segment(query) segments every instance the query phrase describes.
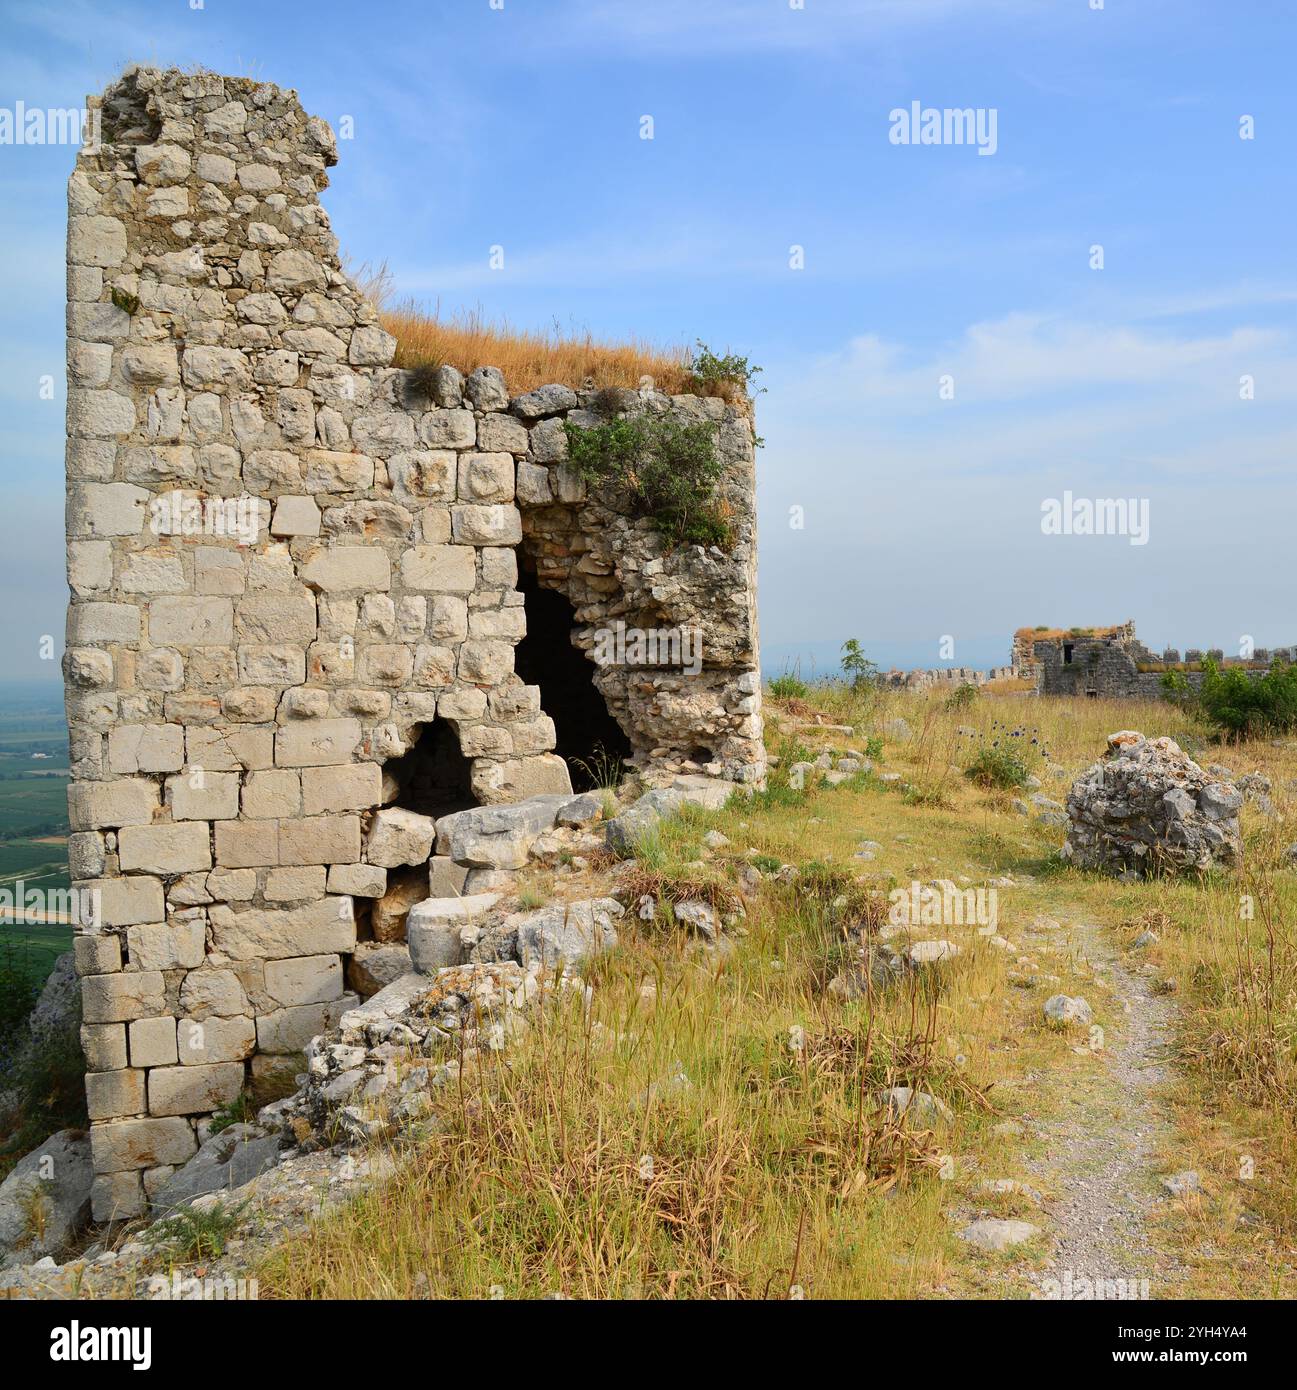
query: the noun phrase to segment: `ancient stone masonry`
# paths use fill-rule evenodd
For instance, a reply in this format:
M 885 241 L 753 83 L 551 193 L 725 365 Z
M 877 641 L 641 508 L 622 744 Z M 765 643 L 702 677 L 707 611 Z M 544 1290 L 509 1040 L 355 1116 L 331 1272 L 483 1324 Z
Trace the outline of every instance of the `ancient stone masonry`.
M 1201 686 L 1203 656 L 1213 658 L 1219 665 L 1244 669 L 1251 680 L 1259 678 L 1271 668 L 1272 660 L 1297 661 L 1297 646 L 1271 650 L 1257 648 L 1250 659 L 1227 659 L 1221 649 L 1185 651 L 1183 661 L 1179 650 L 1168 648 L 1159 656 L 1137 639 L 1133 622 L 1107 627 L 1061 629 L 1045 627 L 1021 628 L 1014 634 L 1010 666 L 981 671 L 966 667 L 886 672 L 882 680 L 888 687 L 919 692 L 954 690 L 962 685 L 981 686 L 995 681 L 1016 680 L 1032 688 L 1028 693 L 1065 696 L 1072 695 L 1118 699 L 1163 699 L 1162 676 L 1169 670 L 1181 672 L 1191 688 Z
M 556 733 L 583 678 L 628 760 L 649 786 L 684 779 L 757 784 L 764 778 L 755 607 L 754 437 L 749 403 L 631 391 L 618 407 L 714 422 L 732 547 L 671 547 L 619 497 L 592 494 L 566 462 L 565 420 L 592 424 L 608 401 L 558 384 L 513 397 L 497 369 L 410 374 L 390 367 L 396 344 L 343 270 L 319 195 L 336 156 L 332 132 L 288 91 L 249 80 L 133 68 L 96 101 L 102 143 L 83 147 L 68 187 L 68 619 L 65 667 L 72 770 L 69 857 L 74 882 L 97 891 L 96 928 L 77 935 L 97 1217 L 132 1215 L 197 1148 L 205 1116 L 253 1084 L 296 1069 L 302 1049 L 358 1001 L 347 972 L 360 938 L 375 935 L 392 874 L 429 875 L 432 897 L 490 886 L 466 877 L 498 870 L 455 855 L 463 834 L 441 826 L 442 813 L 538 798 L 561 823 L 580 740 L 556 752 Z M 591 660 L 608 628 L 690 630 L 698 666 Z
M 987 670 L 964 667 L 921 669 L 907 671 L 893 670 L 883 673 L 883 682 L 888 688 L 924 693 L 931 691 L 952 692 L 966 685 L 979 687 L 995 681 L 1013 677 L 1014 673 L 1010 667 L 998 667 Z
M 1188 649 L 1182 662 L 1179 650 L 1168 648 L 1159 656 L 1137 639 L 1133 622 L 1108 627 L 1061 629 L 1042 628 L 1019 628 L 1013 639 L 1012 659 L 1013 673 L 1034 686 L 1037 693 L 1048 695 L 1076 695 L 1117 699 L 1159 699 L 1163 697 L 1162 675 L 1169 670 L 1181 671 L 1191 687 L 1201 685 L 1203 651 Z M 1297 653 L 1297 649 L 1279 649 L 1273 653 L 1258 647 L 1249 661 L 1227 660 L 1221 648 L 1205 653 L 1219 664 L 1243 668 L 1252 679 L 1265 674 L 1273 658 L 1291 660 Z

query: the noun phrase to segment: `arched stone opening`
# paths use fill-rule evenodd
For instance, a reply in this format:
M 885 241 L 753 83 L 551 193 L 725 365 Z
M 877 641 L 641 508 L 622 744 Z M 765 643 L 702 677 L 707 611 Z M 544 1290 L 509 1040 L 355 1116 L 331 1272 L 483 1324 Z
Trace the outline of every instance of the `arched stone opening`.
M 515 647 L 515 671 L 526 684 L 540 687 L 542 709 L 553 718 L 556 738 L 555 752 L 567 762 L 574 790 L 587 790 L 613 780 L 621 765 L 630 759 L 633 749 L 629 737 L 610 712 L 594 680 L 596 667 L 572 641 L 576 610 L 563 593 L 540 584 L 533 562 L 520 550 L 518 589 L 524 594 L 527 632 Z

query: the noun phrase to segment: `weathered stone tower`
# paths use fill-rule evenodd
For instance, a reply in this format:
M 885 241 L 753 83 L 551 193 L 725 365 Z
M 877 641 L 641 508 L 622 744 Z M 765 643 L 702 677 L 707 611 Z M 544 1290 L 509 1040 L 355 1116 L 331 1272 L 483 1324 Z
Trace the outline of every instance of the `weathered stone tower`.
M 346 968 L 366 902 L 383 896 L 393 853 L 372 843 L 380 806 L 432 813 L 570 790 L 569 770 L 600 741 L 652 782 L 684 773 L 755 783 L 764 778 L 755 605 L 754 441 L 749 403 L 638 391 L 623 405 L 715 424 L 732 548 L 672 547 L 616 497 L 591 494 L 567 465 L 564 419 L 591 424 L 593 394 L 555 384 L 512 399 L 499 371 L 442 369 L 417 385 L 390 365 L 396 344 L 345 273 L 319 197 L 337 153 L 329 126 L 303 113 L 294 92 L 240 78 L 131 69 L 99 99 L 101 144 L 83 148 L 69 186 L 67 707 L 72 757 L 70 865 L 75 882 L 98 891 L 98 918 L 77 936 L 98 1218 L 130 1215 L 193 1149 L 202 1117 L 284 1067 L 347 1006 Z M 699 671 L 586 660 L 606 626 L 693 629 L 702 655 Z

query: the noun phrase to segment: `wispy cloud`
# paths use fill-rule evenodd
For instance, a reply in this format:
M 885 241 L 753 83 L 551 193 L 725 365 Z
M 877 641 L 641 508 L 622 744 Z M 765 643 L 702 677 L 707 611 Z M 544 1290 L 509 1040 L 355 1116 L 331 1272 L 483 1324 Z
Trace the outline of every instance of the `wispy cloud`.
M 954 401 L 969 404 L 1003 404 L 1102 387 L 1119 393 L 1134 388 L 1158 394 L 1194 392 L 1221 404 L 1237 399 L 1240 374 L 1264 374 L 1285 398 L 1297 393 L 1297 363 L 1287 331 L 1242 325 L 1217 336 L 1192 336 L 1150 332 L 1130 324 L 1096 324 L 1043 314 L 1022 312 L 969 325 L 961 337 L 936 350 L 921 354 L 874 334 L 859 335 L 838 352 L 818 358 L 810 366 L 797 396 L 820 401 L 841 400 L 845 391 L 861 402 L 887 402 L 890 408 L 925 413 L 940 409 L 939 384 L 946 377 L 953 383 Z

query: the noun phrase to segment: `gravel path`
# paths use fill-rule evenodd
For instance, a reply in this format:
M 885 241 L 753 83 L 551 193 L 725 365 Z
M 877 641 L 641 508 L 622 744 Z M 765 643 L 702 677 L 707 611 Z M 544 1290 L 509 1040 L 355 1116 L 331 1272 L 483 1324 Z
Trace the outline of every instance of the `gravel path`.
M 1153 993 L 1149 977 L 1128 965 L 1100 927 L 1080 924 L 1049 933 L 1060 946 L 1063 932 L 1073 954 L 1084 959 L 1111 983 L 1116 1026 L 1104 1039 L 1105 1073 L 1092 1073 L 1091 1084 L 1078 1084 L 1061 1068 L 1045 1084 L 1056 1086 L 1061 1116 L 1050 1125 L 1048 1154 L 1028 1165 L 1056 1195 L 1045 1203 L 1055 1238 L 1053 1257 L 1039 1278 L 1077 1281 L 1149 1281 L 1148 1297 L 1167 1296 L 1178 1272 L 1151 1247 L 1145 1218 L 1160 1197 L 1155 1155 L 1172 1130 L 1156 1106 L 1156 1092 L 1172 1074 L 1165 1055 L 1176 1008 L 1168 997 Z

